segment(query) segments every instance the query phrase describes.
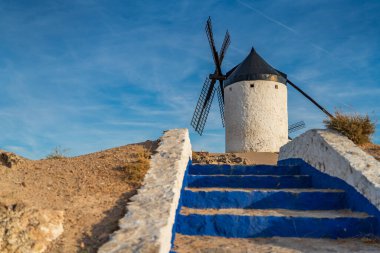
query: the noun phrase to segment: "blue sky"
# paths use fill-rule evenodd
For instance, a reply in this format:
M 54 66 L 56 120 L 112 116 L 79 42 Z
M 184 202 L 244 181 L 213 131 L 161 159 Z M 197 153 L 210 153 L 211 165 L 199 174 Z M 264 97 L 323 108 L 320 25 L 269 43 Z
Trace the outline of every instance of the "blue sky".
M 380 1 L 318 0 L 312 1 L 291 0 L 258 1 L 248 0 L 226 1 L 90 1 L 14 1 L 0 0 L 0 148 L 16 152 L 30 158 L 36 159 L 44 157 L 56 146 L 69 149 L 68 155 L 77 155 L 150 139 L 157 139 L 165 129 L 184 127 L 188 128 L 204 79 L 214 68 L 204 28 L 208 16 L 212 17 L 216 44 L 219 49 L 227 27 L 230 32 L 232 41 L 222 67 L 225 72 L 245 58 L 252 46 L 272 65 L 282 71 L 329 110 L 339 109 L 345 112 L 367 113 L 376 121 L 380 115 Z M 218 108 L 215 102 L 209 117 L 204 134 L 201 138 L 190 128 L 194 149 L 224 152 L 224 130 L 221 124 Z M 324 115 L 289 86 L 289 124 L 304 119 L 308 128 L 321 128 Z M 374 137 L 375 142 L 380 143 L 380 127 L 377 123 L 377 133 Z

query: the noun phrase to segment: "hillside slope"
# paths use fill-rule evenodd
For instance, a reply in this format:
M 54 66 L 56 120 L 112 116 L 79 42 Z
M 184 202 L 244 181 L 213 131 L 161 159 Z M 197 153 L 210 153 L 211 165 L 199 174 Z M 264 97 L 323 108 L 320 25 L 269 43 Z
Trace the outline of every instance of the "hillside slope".
M 110 233 L 117 229 L 119 220 L 125 213 L 126 204 L 129 198 L 136 193 L 136 189 L 140 186 L 144 176 L 149 167 L 149 157 L 158 145 L 157 141 L 148 141 L 141 143 L 128 145 L 86 155 L 70 158 L 46 159 L 34 161 L 25 159 L 14 154 L 0 151 L 0 203 L 6 206 L 11 206 L 21 203 L 26 206 L 42 210 L 47 209 L 64 211 L 64 233 L 50 245 L 46 252 L 56 253 L 61 252 L 96 252 L 97 248 L 107 240 Z

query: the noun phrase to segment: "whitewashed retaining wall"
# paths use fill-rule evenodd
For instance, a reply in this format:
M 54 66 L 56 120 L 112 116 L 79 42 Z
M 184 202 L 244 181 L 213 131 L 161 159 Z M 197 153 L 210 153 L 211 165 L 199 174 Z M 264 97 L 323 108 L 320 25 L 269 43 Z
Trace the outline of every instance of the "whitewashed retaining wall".
M 352 186 L 369 200 L 374 205 L 380 210 L 380 163 L 373 157 L 366 153 L 346 137 L 336 132 L 328 130 L 310 130 L 280 148 L 279 160 L 291 158 L 300 158 L 319 170 L 332 176 L 340 178 Z
M 143 186 L 138 190 L 138 194 L 132 197 L 127 209 L 127 214 L 119 222 L 120 229 L 113 234 L 110 241 L 105 244 L 99 249 L 98 253 L 153 252 L 168 253 L 171 246 L 172 230 L 181 190 L 185 171 L 192 152 L 191 147 L 188 130 L 186 129 L 174 129 L 165 132 L 160 140 L 160 144 L 155 155 L 151 158 L 150 168 L 144 179 Z

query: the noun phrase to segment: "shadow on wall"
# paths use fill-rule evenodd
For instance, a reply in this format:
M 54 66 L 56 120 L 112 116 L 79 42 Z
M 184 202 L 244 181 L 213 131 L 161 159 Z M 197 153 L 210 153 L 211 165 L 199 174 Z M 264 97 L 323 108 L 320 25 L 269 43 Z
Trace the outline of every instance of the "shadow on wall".
M 124 217 L 126 213 L 126 207 L 128 202 L 131 197 L 137 193 L 137 190 L 132 190 L 121 195 L 114 206 L 103 214 L 106 216 L 98 223 L 93 226 L 90 234 L 85 234 L 79 242 L 78 242 L 82 249 L 77 252 L 79 253 L 96 253 L 101 245 L 108 241 L 110 234 L 119 229 L 118 223 L 120 219 Z

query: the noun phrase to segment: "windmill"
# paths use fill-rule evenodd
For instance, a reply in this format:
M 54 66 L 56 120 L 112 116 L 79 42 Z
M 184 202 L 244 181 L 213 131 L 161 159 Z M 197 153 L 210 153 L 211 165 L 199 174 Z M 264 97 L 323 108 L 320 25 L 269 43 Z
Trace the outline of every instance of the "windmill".
M 191 121 L 191 124 L 198 133 L 202 135 L 207 118 L 210 110 L 214 95 L 216 90 L 218 98 L 219 105 L 222 123 L 224 128 L 224 96 L 223 81 L 226 77 L 222 72 L 221 67 L 225 54 L 230 44 L 230 36 L 228 30 L 226 32 L 219 55 L 216 49 L 215 44 L 213 36 L 211 18 L 209 17 L 206 23 L 206 27 L 205 28 L 211 50 L 215 66 L 215 71 L 207 77 L 205 81 L 199 98 Z M 220 83 L 215 86 L 217 81 Z
M 206 78 L 190 124 L 194 127 L 195 131 L 202 135 L 207 119 L 215 93 L 217 93 L 219 107 L 223 126 L 226 130 L 226 152 L 246 152 L 250 151 L 263 152 L 278 152 L 280 147 L 288 141 L 288 132 L 294 132 L 306 126 L 303 121 L 288 126 L 287 97 L 287 84 L 293 87 L 321 110 L 329 117 L 333 117 L 330 113 L 290 80 L 286 74 L 274 68 L 265 61 L 253 48 L 245 59 L 225 74 L 223 74 L 221 66 L 227 49 L 230 44 L 230 35 L 227 31 L 219 54 L 216 50 L 212 29 L 211 19 L 209 16 L 205 28 L 212 54 L 215 66 L 215 71 Z

